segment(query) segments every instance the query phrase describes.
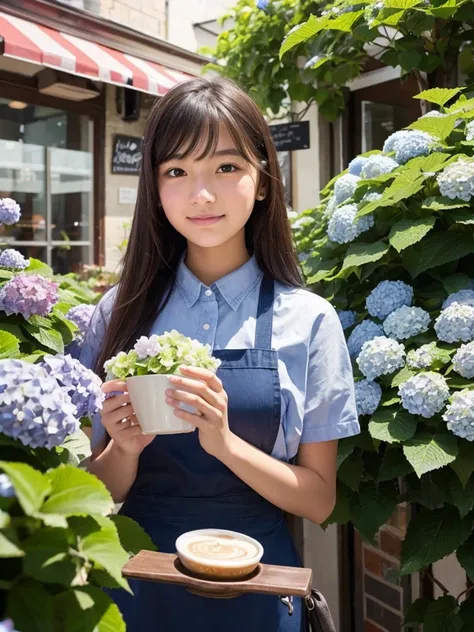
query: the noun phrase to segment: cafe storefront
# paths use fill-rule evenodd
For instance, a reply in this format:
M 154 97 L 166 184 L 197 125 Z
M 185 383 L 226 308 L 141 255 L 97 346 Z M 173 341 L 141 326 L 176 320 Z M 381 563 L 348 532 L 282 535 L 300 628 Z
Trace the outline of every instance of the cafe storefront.
M 53 2 L 38 3 L 33 0 L 4 0 L 0 10 L 0 197 L 12 197 L 21 205 L 22 217 L 17 225 L 0 227 L 0 249 L 13 246 L 25 256 L 43 259 L 58 273 L 77 272 L 85 264 L 106 265 L 113 269 L 120 257 L 116 245 L 123 237 L 123 225 L 133 214 L 138 172 L 133 140 L 140 141 L 153 102 L 176 84 L 199 74 L 205 59 L 161 40 L 132 31 L 121 25 L 81 11 L 59 6 Z

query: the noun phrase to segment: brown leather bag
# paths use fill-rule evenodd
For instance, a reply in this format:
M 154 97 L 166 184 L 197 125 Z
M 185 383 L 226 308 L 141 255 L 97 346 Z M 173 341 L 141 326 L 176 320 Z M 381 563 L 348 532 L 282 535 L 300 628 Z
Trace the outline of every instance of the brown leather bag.
M 317 589 L 312 589 L 311 595 L 305 598 L 305 602 L 308 614 L 309 628 L 309 632 L 337 632 L 327 603 L 323 595 Z

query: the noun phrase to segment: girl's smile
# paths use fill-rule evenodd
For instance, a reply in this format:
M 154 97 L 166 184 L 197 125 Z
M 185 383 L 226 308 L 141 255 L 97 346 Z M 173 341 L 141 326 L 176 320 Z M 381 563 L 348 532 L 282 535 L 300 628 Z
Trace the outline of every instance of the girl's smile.
M 221 221 L 226 215 L 215 215 L 207 214 L 205 215 L 200 215 L 192 217 L 188 217 L 188 220 L 197 226 L 209 226 L 217 223 Z

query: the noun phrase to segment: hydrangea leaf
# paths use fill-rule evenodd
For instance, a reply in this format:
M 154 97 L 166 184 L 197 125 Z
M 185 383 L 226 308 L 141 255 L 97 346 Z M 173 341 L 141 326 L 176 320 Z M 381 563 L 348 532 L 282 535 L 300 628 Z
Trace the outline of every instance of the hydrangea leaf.
M 444 232 L 436 232 L 428 236 L 420 242 L 406 250 L 403 255 L 403 261 L 405 266 L 412 277 L 415 278 L 425 271 L 452 261 L 456 261 L 473 252 L 474 252 L 474 241 L 470 235 L 464 235 L 442 231 Z
M 416 418 L 407 412 L 399 409 L 391 409 L 383 408 L 376 411 L 369 422 L 369 431 L 371 436 L 376 439 L 390 443 L 395 443 L 405 441 L 412 438 L 416 432 L 417 424 Z
M 349 33 L 353 30 L 353 26 L 364 13 L 364 10 L 348 12 L 338 16 L 334 19 L 330 20 L 325 27 L 326 30 L 334 30 L 341 31 Z
M 320 526 L 324 530 L 331 524 L 345 525 L 351 520 L 351 513 L 349 503 L 348 492 L 344 486 L 338 483 L 336 494 L 336 503 L 333 511 L 329 517 Z
M 404 625 L 420 623 L 423 623 L 428 607 L 432 602 L 432 600 L 427 598 L 419 598 L 412 603 L 408 609 L 405 616 L 404 621 Z
M 428 117 L 419 119 L 408 126 L 409 128 L 423 131 L 428 133 L 436 138 L 443 140 L 448 137 L 454 128 L 458 116 L 454 114 L 441 117 Z
M 474 581 L 474 535 L 471 535 L 468 540 L 463 543 L 457 550 L 457 558 L 459 562 L 468 575 L 471 581 Z
M 12 271 L 3 269 L 0 269 L 0 280 L 5 279 L 7 279 L 8 280 L 12 278 L 14 274 Z
M 69 539 L 70 535 L 65 529 L 46 527 L 35 532 L 23 544 L 25 551 L 25 558 L 22 564 L 25 574 L 41 582 L 70 585 L 76 576 L 77 571 L 76 560 L 69 555 L 70 544 Z
M 150 537 L 140 525 L 130 518 L 124 515 L 111 515 L 110 518 L 115 525 L 117 529 L 120 541 L 123 548 L 127 551 L 129 555 L 136 555 L 142 550 L 147 550 L 156 551 L 157 549 Z
M 399 386 L 406 381 L 415 374 L 415 373 L 405 366 L 403 369 L 394 376 L 390 383 L 390 387 L 394 388 Z
M 81 430 L 78 431 L 68 436 L 60 447 L 65 449 L 69 452 L 68 463 L 72 465 L 78 466 L 80 462 L 87 458 L 91 455 L 91 451 L 90 438 Z M 84 427 L 85 423 L 82 423 L 82 427 Z
M 380 207 L 392 206 L 403 200 L 412 196 L 419 192 L 423 187 L 425 182 L 424 177 L 419 170 L 408 168 L 400 172 L 392 184 L 384 191 L 381 199 L 371 202 L 360 209 L 356 216 L 356 218 L 372 213 Z
M 460 610 L 459 614 L 462 620 L 465 627 L 463 629 L 464 632 L 469 632 L 470 630 L 474 630 L 474 600 L 470 599 L 467 599 L 461 603 Z
M 311 275 L 307 279 L 307 283 L 310 284 L 318 283 L 324 279 L 330 276 L 336 269 L 338 263 L 338 259 L 333 259 L 329 260 L 312 260 L 308 265 L 311 269 Z
M 94 586 L 81 586 L 61 593 L 54 598 L 53 605 L 60 629 L 70 632 L 81 632 L 93 630 L 97 632 L 125 632 L 126 627 L 119 609 L 109 596 L 99 588 Z
M 459 444 L 459 452 L 455 460 L 449 464 L 450 466 L 456 474 L 463 486 L 467 486 L 466 485 L 474 471 L 474 444 L 466 441 L 461 441 Z
M 42 514 L 59 514 L 65 516 L 85 514 L 89 513 L 103 515 L 107 513 L 113 509 L 114 504 L 109 492 L 101 481 L 89 473 L 69 465 L 62 465 L 46 474 L 51 484 L 51 492 L 41 508 Z
M 445 196 L 433 196 L 425 199 L 422 205 L 422 209 L 434 211 L 439 211 L 455 209 L 460 208 L 469 208 L 469 203 L 462 200 L 454 200 L 449 198 Z
M 434 103 L 440 106 L 443 106 L 455 96 L 461 92 L 461 88 L 443 89 L 445 88 L 433 88 L 424 91 L 414 96 L 414 98 L 420 99 Z
M 385 243 L 380 241 L 371 244 L 362 242 L 352 243 L 347 250 L 341 271 L 354 267 L 359 267 L 365 264 L 377 261 L 383 257 L 389 250 L 389 246 Z
M 400 571 L 402 575 L 414 573 L 452 553 L 462 544 L 466 541 L 470 534 L 474 523 L 474 517 L 468 516 L 462 520 L 454 507 L 447 505 L 445 507 L 431 511 L 423 511 L 412 517 L 409 523 L 406 536 L 402 544 L 401 567 Z
M 404 168 L 411 169 L 417 169 L 423 172 L 427 173 L 437 172 L 441 170 L 457 158 L 446 153 L 438 152 L 434 152 L 426 156 L 419 156 L 411 160 L 408 166 Z
M 14 620 L 16 629 L 21 630 L 28 630 L 28 632 L 53 632 L 54 628 L 53 623 L 52 599 L 50 595 L 39 581 L 29 578 L 19 578 L 13 585 L 8 595 L 7 610 L 9 617 Z
M 456 598 L 452 596 L 446 595 L 430 603 L 427 609 L 422 629 L 426 632 L 459 632 L 463 626 L 463 622 L 458 612 L 459 606 Z
M 355 448 L 355 445 L 351 442 L 346 440 L 342 440 L 338 442 L 337 465 L 338 470 L 345 459 L 351 455 Z
M 471 511 L 474 506 L 474 479 L 469 480 L 464 488 L 458 478 L 453 474 L 450 481 L 449 490 L 450 501 L 459 511 L 461 518 L 463 518 Z
M 427 432 L 422 432 L 411 439 L 404 445 L 403 449 L 406 457 L 413 467 L 416 473 L 419 477 L 428 472 L 446 466 L 455 460 L 458 454 L 458 442 L 454 435 L 443 432 L 437 432 L 434 434 Z
M 306 41 L 325 28 L 330 19 L 329 15 L 318 18 L 312 14 L 309 19 L 296 27 L 289 32 L 285 38 L 280 49 L 279 54 L 280 59 L 290 50 L 296 46 Z
M 11 558 L 22 557 L 24 556 L 24 552 L 18 545 L 15 532 L 11 529 L 3 529 L 0 532 L 0 558 Z
M 34 326 L 33 325 L 25 324 L 25 330 L 36 340 L 42 345 L 56 354 L 60 354 L 64 353 L 64 342 L 60 333 L 52 329 L 45 329 Z
M 343 461 L 338 470 L 338 477 L 341 482 L 354 492 L 358 491 L 364 469 L 364 465 L 361 454 L 358 450 L 357 452 L 353 452 Z
M 46 496 L 49 492 L 51 488 L 51 484 L 47 476 L 36 470 L 32 467 L 24 463 L 20 463 L 0 461 L 0 469 L 4 471 L 9 477 L 14 487 L 17 498 L 25 514 L 32 515 L 40 508 Z
M 20 352 L 19 347 L 20 340 L 12 333 L 6 331 L 0 330 L 0 359 L 8 359 L 18 357 Z
M 398 491 L 396 483 L 393 481 L 382 482 L 378 486 L 375 482 L 372 481 L 362 484 L 358 495 L 355 495 L 350 499 L 349 504 L 352 516 L 352 521 L 355 527 L 366 540 L 373 543 L 376 534 L 378 530 L 390 517 L 398 504 Z
M 51 267 L 42 261 L 34 258 L 30 258 L 29 266 L 23 272 L 39 274 L 48 277 L 53 275 L 53 271 Z
M 435 217 L 428 217 L 415 220 L 402 220 L 393 225 L 389 234 L 389 243 L 399 252 L 412 245 L 418 242 L 434 227 L 435 221 Z
M 408 475 L 412 471 L 412 467 L 404 455 L 402 450 L 398 448 L 392 449 L 387 448 L 385 450 L 377 477 L 377 482 L 382 482 L 388 480 L 392 480 L 399 477 Z

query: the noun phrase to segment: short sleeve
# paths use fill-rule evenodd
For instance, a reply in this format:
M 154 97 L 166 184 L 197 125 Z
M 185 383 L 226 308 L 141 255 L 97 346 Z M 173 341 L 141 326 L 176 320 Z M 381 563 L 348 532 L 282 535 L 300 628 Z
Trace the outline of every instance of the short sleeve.
M 309 349 L 304 407 L 303 426 L 301 444 L 339 439 L 358 434 L 360 430 L 356 408 L 352 367 L 342 327 L 336 312 L 327 302 L 325 311 L 319 315 L 314 324 Z
M 104 296 L 98 304 L 93 313 L 89 327 L 84 339 L 79 357 L 79 361 L 89 369 L 93 369 L 101 348 L 102 343 L 110 317 L 113 305 L 113 301 L 115 294 L 115 288 L 111 288 Z M 102 425 L 99 412 L 92 418 L 92 430 L 91 447 L 94 448 L 102 439 L 105 435 L 105 430 Z

